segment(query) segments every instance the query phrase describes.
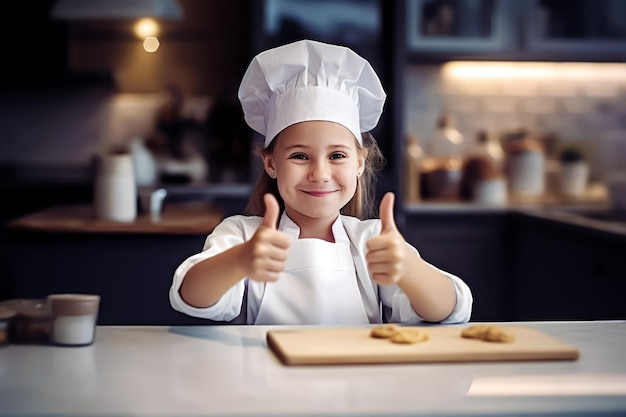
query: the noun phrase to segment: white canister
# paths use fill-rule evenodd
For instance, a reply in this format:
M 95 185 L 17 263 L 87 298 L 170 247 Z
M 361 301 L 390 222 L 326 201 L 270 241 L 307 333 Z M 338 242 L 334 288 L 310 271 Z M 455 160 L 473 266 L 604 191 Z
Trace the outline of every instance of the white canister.
M 562 193 L 567 196 L 582 196 L 585 192 L 587 185 L 589 174 L 589 165 L 584 161 L 578 161 L 576 162 L 562 163 L 560 173 L 560 184 Z
M 95 216 L 100 219 L 115 221 L 128 222 L 134 221 L 137 216 L 137 190 L 132 155 L 125 153 L 118 154 L 109 154 L 99 156 L 96 160 L 94 190 L 94 202 Z
M 100 296 L 88 294 L 56 294 L 48 296 L 48 300 L 53 316 L 51 330 L 52 342 L 58 345 L 73 346 L 84 346 L 92 344 L 94 340 Z
M 501 177 L 497 177 L 478 181 L 475 186 L 474 191 L 473 201 L 480 204 L 491 205 L 505 205 L 507 202 L 507 185 L 505 179 Z
M 510 155 L 509 168 L 509 185 L 511 193 L 516 195 L 533 197 L 540 196 L 544 193 L 546 181 L 546 168 L 545 155 L 542 146 L 536 141 L 531 139 L 522 141 L 514 146 Z

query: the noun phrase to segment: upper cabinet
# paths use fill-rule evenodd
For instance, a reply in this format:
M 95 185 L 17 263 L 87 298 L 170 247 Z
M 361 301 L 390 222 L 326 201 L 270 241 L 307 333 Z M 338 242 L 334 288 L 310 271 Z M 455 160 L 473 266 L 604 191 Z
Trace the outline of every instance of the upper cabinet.
M 623 61 L 626 53 L 626 2 L 619 0 L 517 0 L 406 0 L 406 46 L 409 59 L 417 61 L 427 60 L 476 59 L 555 60 L 597 61 Z
M 589 60 L 600 59 L 604 57 L 616 60 L 623 61 L 626 53 L 626 3 L 622 0 L 525 0 L 526 6 L 523 30 L 523 43 L 527 51 L 538 57 L 549 56 L 553 54 L 567 58 L 577 56 L 585 57 Z
M 466 54 L 501 53 L 513 47 L 514 43 L 514 33 L 511 29 L 511 18 L 513 14 L 510 10 L 514 2 L 499 0 L 406 0 L 406 42 L 409 53 L 438 54 L 448 54 L 452 55 Z

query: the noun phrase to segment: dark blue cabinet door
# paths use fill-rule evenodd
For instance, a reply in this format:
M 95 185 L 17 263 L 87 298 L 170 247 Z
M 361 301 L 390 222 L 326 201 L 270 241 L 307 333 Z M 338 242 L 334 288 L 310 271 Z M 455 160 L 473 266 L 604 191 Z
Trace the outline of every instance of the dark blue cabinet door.
M 626 2 L 619 0 L 523 0 L 525 4 L 524 23 L 522 32 L 524 36 L 524 46 L 527 51 L 537 57 L 550 56 L 557 58 L 564 56 L 583 60 L 604 59 L 613 59 L 623 60 L 626 55 Z

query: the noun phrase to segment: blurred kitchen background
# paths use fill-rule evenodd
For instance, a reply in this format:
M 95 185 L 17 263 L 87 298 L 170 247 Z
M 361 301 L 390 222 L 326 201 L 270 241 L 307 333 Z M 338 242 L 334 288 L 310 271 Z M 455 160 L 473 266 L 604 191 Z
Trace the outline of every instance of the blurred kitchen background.
M 510 211 L 521 207 L 601 209 L 623 209 L 626 191 L 615 191 L 626 182 L 626 2 L 619 0 L 60 0 L 24 0 L 3 5 L 2 45 L 0 72 L 0 219 L 5 223 L 49 207 L 71 204 L 92 204 L 94 197 L 94 161 L 97 156 L 125 153 L 132 154 L 136 185 L 141 190 L 166 189 L 163 211 L 177 202 L 202 201 L 219 207 L 224 215 L 241 212 L 260 169 L 254 153 L 261 139 L 245 125 L 236 94 L 240 80 L 253 55 L 265 49 L 305 37 L 349 46 L 369 60 L 379 74 L 388 95 L 385 113 L 374 133 L 388 161 L 378 185 L 378 197 L 388 190 L 397 192 L 397 220 L 407 239 L 436 263 L 475 282 L 474 289 L 490 294 L 491 306 L 480 305 L 479 318 L 516 318 L 500 298 L 500 292 L 518 290 L 498 281 L 512 269 L 507 257 L 525 242 L 510 231 Z M 16 289 L 23 273 L 17 266 L 10 227 L 4 228 L 0 245 L 1 298 L 40 294 Z M 552 312 L 518 317 L 556 316 Z M 166 284 L 173 270 L 166 270 L 162 281 Z

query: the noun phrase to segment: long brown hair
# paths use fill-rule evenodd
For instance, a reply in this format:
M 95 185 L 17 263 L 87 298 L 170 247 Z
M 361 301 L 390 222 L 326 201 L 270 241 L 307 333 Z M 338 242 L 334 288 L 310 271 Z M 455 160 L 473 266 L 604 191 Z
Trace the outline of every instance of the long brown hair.
M 365 154 L 364 169 L 361 176 L 357 178 L 357 185 L 354 197 L 340 210 L 341 214 L 364 219 L 375 216 L 376 210 L 374 202 L 376 186 L 379 171 L 384 167 L 385 159 L 374 137 L 368 131 L 361 134 L 363 146 L 356 142 L 358 152 Z M 282 213 L 284 209 L 284 202 L 278 191 L 277 181 L 269 176 L 266 172 L 262 170 L 246 206 L 244 214 L 255 216 L 263 216 L 265 212 L 263 197 L 266 193 L 271 193 L 276 197 Z M 259 157 L 273 153 L 275 139 L 266 148 L 255 150 Z

